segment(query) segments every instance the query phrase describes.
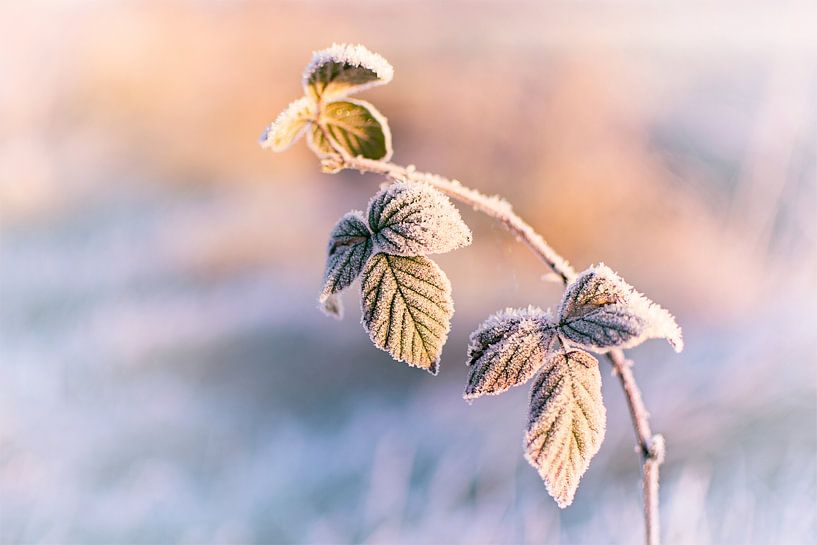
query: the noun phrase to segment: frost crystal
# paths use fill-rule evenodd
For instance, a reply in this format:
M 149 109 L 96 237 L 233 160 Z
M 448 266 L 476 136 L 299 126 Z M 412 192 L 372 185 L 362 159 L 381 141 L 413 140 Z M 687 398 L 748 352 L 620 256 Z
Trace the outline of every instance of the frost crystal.
M 492 395 L 500 394 L 514 386 L 527 382 L 544 362 L 547 353 L 553 349 L 556 342 L 555 327 L 548 312 L 532 306 L 525 309 L 507 309 L 491 316 L 471 335 L 467 363 L 470 367 L 469 377 L 464 396 L 465 399 L 473 399 L 485 394 Z
M 398 182 L 377 193 L 370 202 L 368 208 L 368 220 L 377 247 L 389 254 L 408 256 L 442 253 L 471 244 L 472 238 L 470 230 L 462 220 L 458 211 L 446 196 L 433 188 L 424 184 L 405 182 Z
M 533 383 L 530 395 L 529 420 L 525 441 L 525 455 L 530 464 L 537 468 L 549 493 L 562 509 L 571 504 L 582 476 L 586 471 L 593 456 L 598 452 L 604 436 L 606 419 L 606 411 L 602 400 L 600 375 L 596 359 L 585 351 L 576 351 L 556 353 L 549 357 Z
M 601 352 L 615 348 L 627 348 L 635 346 L 650 338 L 666 338 L 677 353 L 684 349 L 681 330 L 670 313 L 639 293 L 605 265 L 601 264 L 582 272 L 565 292 L 559 310 L 559 330 L 562 335 L 578 345 Z
M 265 130 L 259 139 L 259 143 L 263 149 L 271 149 L 277 152 L 284 151 L 302 136 L 308 126 L 315 116 L 314 102 L 305 96 L 289 104 Z
M 388 352 L 396 359 L 427 370 L 433 374 L 437 373 L 440 355 L 450 328 L 450 320 L 454 312 L 450 283 L 442 270 L 431 260 L 425 256 L 406 257 L 377 253 L 369 259 L 362 274 L 362 321 L 375 345 Z
M 326 313 L 339 318 L 342 313 L 341 301 L 334 295 L 347 287 L 357 278 L 371 254 L 373 246 L 370 232 L 360 211 L 352 211 L 343 216 L 332 230 L 327 249 L 327 259 L 324 277 L 324 284 L 319 299 L 320 304 Z
M 379 85 L 389 83 L 393 77 L 393 68 L 386 59 L 361 45 L 334 44 L 330 47 L 314 53 L 310 62 L 303 73 L 303 85 L 306 93 L 324 101 L 339 98 Z

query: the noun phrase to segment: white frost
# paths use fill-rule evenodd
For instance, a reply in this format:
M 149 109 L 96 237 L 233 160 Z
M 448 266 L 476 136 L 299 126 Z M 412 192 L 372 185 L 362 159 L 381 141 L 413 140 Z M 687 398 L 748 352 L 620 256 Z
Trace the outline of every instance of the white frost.
M 601 263 L 582 272 L 566 290 L 559 308 L 559 329 L 563 335 L 578 345 L 600 351 L 605 351 L 614 348 L 631 348 L 650 338 L 666 338 L 677 353 L 683 350 L 683 341 L 681 329 L 670 313 L 637 291 L 607 266 Z
M 471 334 L 468 355 L 469 377 L 463 398 L 469 400 L 485 395 L 497 395 L 517 385 L 527 382 L 544 362 L 547 355 L 553 348 L 556 340 L 555 325 L 552 321 L 549 311 L 544 311 L 536 307 L 530 306 L 524 309 L 507 309 L 491 316 L 482 323 L 478 329 Z
M 448 197 L 427 184 L 412 182 L 397 182 L 378 192 L 371 200 L 368 207 L 368 218 L 369 226 L 374 234 L 375 244 L 386 253 L 405 256 L 424 255 L 447 252 L 470 244 L 472 240 L 471 232 Z
M 314 111 L 313 101 L 308 97 L 301 97 L 288 105 L 264 131 L 258 140 L 262 148 L 271 149 L 277 152 L 284 151 L 302 136 L 308 126 Z
M 369 50 L 362 45 L 340 44 L 334 43 L 328 48 L 314 52 L 311 60 L 305 69 L 302 77 L 304 85 L 307 85 L 310 76 L 323 65 L 331 62 L 350 65 L 370 70 L 376 74 L 378 79 L 361 86 L 356 87 L 356 90 L 362 90 L 377 85 L 389 83 L 393 78 L 394 71 L 392 65 L 382 56 Z

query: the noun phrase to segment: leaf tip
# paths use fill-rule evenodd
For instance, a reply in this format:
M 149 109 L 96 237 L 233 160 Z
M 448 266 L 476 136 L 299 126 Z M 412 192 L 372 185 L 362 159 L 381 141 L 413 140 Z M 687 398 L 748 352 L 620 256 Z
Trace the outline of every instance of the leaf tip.
M 320 294 L 318 307 L 325 315 L 333 318 L 339 320 L 343 318 L 344 311 L 342 302 L 339 296 L 335 294 Z

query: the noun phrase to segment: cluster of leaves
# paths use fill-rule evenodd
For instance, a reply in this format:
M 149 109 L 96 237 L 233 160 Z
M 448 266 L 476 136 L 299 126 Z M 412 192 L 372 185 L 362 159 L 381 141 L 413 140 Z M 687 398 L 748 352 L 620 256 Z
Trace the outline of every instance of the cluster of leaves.
M 462 220 L 459 213 L 446 196 L 427 185 L 409 182 L 397 182 L 377 193 L 370 201 L 365 215 L 359 211 L 352 211 L 344 215 L 333 228 L 329 238 L 323 288 L 319 300 L 325 312 L 340 318 L 343 310 L 337 294 L 361 275 L 362 322 L 376 346 L 388 352 L 397 360 L 437 373 L 440 355 L 450 329 L 450 321 L 454 311 L 450 282 L 442 270 L 428 255 L 447 252 L 471 244 L 471 232 Z
M 525 457 L 538 471 L 551 495 L 561 508 L 571 504 L 580 480 L 600 446 L 604 436 L 606 414 L 602 399 L 600 375 L 596 358 L 586 351 L 606 352 L 612 349 L 632 347 L 649 338 L 666 338 L 677 352 L 684 348 L 680 329 L 668 312 L 636 291 L 604 264 L 583 271 L 567 288 L 555 316 L 538 308 L 507 309 L 490 317 L 471 335 L 467 361 L 470 371 L 464 397 L 469 400 L 485 395 L 497 395 L 536 376 L 530 392 L 529 415 L 525 443 Z
M 683 348 L 682 334 L 672 315 L 633 289 L 603 263 L 585 270 L 567 288 L 555 314 L 538 308 L 508 309 L 489 317 L 471 336 L 467 356 L 469 376 L 464 396 L 468 401 L 484 395 L 496 395 L 533 378 L 524 453 L 560 507 L 570 505 L 582 476 L 603 441 L 606 418 L 597 359 L 587 351 L 602 352 L 635 346 L 650 338 L 666 338 L 677 352 Z M 362 322 L 374 344 L 398 360 L 437 374 L 440 355 L 448 334 L 454 309 L 450 283 L 444 272 L 427 255 L 445 252 L 471 244 L 471 233 L 448 198 L 428 185 L 400 180 L 377 193 L 370 201 L 366 212 L 350 211 L 337 222 L 330 235 L 320 305 L 325 312 L 339 318 L 343 314 L 339 293 L 361 276 Z M 284 150 L 306 132 L 309 146 L 322 159 L 341 155 L 386 161 L 391 157 L 391 135 L 385 118 L 369 103 L 347 98 L 351 93 L 390 82 L 394 71 L 386 60 L 362 46 L 335 45 L 315 53 L 302 78 L 305 96 L 291 103 L 263 133 L 260 144 L 275 151 Z
M 388 160 L 392 155 L 391 135 L 386 118 L 371 104 L 362 100 L 350 99 L 349 95 L 372 87 L 388 83 L 393 78 L 393 68 L 384 58 L 360 46 L 334 44 L 330 48 L 314 53 L 312 60 L 305 69 L 302 80 L 304 96 L 292 102 L 263 133 L 259 140 L 261 146 L 276 151 L 284 151 L 306 133 L 308 145 L 322 159 L 336 154 L 341 150 L 353 157 L 358 156 L 378 160 Z

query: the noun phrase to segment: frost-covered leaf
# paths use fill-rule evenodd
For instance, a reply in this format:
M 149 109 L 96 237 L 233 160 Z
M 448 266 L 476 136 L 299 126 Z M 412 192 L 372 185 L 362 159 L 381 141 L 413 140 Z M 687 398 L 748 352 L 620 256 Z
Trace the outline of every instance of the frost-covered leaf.
M 457 209 L 446 196 L 428 185 L 408 182 L 398 182 L 378 192 L 371 200 L 368 207 L 368 222 L 373 233 L 375 244 L 386 253 L 405 256 L 441 253 L 469 245 L 472 239 L 471 232 L 462 219 Z
M 323 101 L 333 100 L 374 86 L 389 83 L 393 77 L 393 68 L 383 57 L 370 51 L 361 45 L 334 44 L 330 47 L 314 53 L 312 58 L 303 75 L 304 90 L 307 95 Z
M 344 312 L 344 306 L 338 294 L 332 294 L 325 297 L 321 297 L 319 308 L 325 315 L 338 319 L 342 319 Z
M 323 287 L 319 300 L 325 312 L 340 318 L 342 311 L 339 299 L 334 295 L 349 286 L 361 272 L 372 251 L 373 245 L 370 232 L 360 211 L 353 211 L 344 215 L 334 227 L 330 235 L 327 250 L 327 257 Z
M 364 101 L 349 99 L 325 104 L 319 117 L 319 122 L 313 126 L 309 141 L 314 152 L 320 156 L 335 154 L 335 149 L 327 139 L 328 138 L 353 157 L 359 156 L 376 160 L 387 160 L 392 156 L 391 135 L 386 118 L 370 104 Z
M 601 394 L 601 381 L 597 360 L 587 352 L 576 350 L 568 352 L 558 352 L 550 356 L 535 379 L 530 394 L 529 419 L 525 441 L 525 455 L 530 464 L 536 467 L 550 494 L 561 508 L 571 505 L 580 479 L 587 469 L 591 459 L 598 451 L 604 437 L 606 418 L 606 413 Z
M 278 152 L 285 150 L 301 137 L 310 123 L 315 117 L 315 109 L 314 102 L 305 96 L 289 104 L 265 130 L 259 139 L 259 144 L 263 147 Z
M 546 355 L 552 348 L 556 341 L 555 328 L 548 313 L 536 307 L 529 307 L 525 309 L 507 309 L 491 316 L 475 331 L 471 334 L 467 363 L 470 367 L 469 377 L 464 396 L 465 399 L 472 399 L 486 394 L 493 395 L 501 393 L 517 385 L 527 382 L 544 362 Z
M 378 253 L 368 260 L 362 275 L 362 321 L 375 345 L 388 352 L 396 359 L 427 370 L 433 374 L 437 374 L 439 358 L 450 328 L 450 320 L 454 312 L 450 283 L 442 270 L 432 260 L 423 256 L 407 257 Z
M 604 264 L 600 264 L 581 273 L 565 292 L 559 310 L 559 330 L 566 338 L 580 346 L 600 351 L 616 348 L 627 348 L 635 346 L 650 338 L 666 338 L 677 353 L 684 349 L 681 330 L 670 313 L 635 290 Z

